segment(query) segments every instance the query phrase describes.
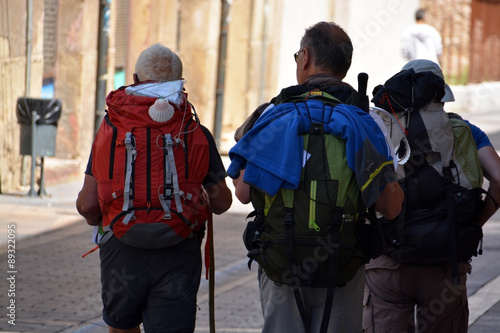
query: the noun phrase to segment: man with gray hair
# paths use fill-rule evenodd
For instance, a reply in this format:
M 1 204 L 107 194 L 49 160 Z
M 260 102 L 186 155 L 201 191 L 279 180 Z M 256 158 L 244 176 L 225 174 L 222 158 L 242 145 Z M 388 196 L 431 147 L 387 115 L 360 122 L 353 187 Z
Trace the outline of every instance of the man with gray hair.
M 100 249 L 103 317 L 111 332 L 140 333 L 140 323 L 144 325 L 146 332 L 193 332 L 195 327 L 196 309 L 196 297 L 200 282 L 202 261 L 200 248 L 209 214 L 223 214 L 232 204 L 232 195 L 225 182 L 226 172 L 211 133 L 200 123 L 193 107 L 185 95 L 181 60 L 174 52 L 158 43 L 141 52 L 135 67 L 134 83 L 111 92 L 107 98 L 107 113 L 95 137 L 82 188 L 76 202 L 78 211 L 95 230 L 95 241 Z
M 364 228 L 365 206 L 374 207 L 376 211 L 389 218 L 394 218 L 400 211 L 403 194 L 397 182 L 392 160 L 383 133 L 368 113 L 350 104 L 356 104 L 358 96 L 354 88 L 342 81 L 350 67 L 353 48 L 350 38 L 342 28 L 333 22 L 318 22 L 306 30 L 300 42 L 300 48 L 295 54 L 297 85 L 285 88 L 271 102 L 259 107 L 234 135 L 238 142 L 228 153 L 232 161 L 227 173 L 233 180 L 236 196 L 243 203 L 252 203 L 255 209 L 255 229 L 248 228 L 244 238 L 250 257 L 259 263 L 259 284 L 264 323 L 262 333 L 288 332 L 346 332 L 361 333 L 362 305 L 364 281 L 364 242 L 357 231 Z M 338 146 L 327 143 L 330 139 L 337 140 Z M 357 147 L 352 141 L 363 142 Z M 316 100 L 315 95 L 325 98 Z

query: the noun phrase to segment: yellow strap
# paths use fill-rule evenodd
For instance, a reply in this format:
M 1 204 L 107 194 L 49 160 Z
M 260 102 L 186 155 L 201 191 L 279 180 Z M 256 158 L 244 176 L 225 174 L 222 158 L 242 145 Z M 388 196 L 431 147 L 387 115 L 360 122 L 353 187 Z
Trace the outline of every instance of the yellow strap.
M 283 201 L 286 208 L 293 208 L 294 190 L 288 189 L 281 189 Z
M 368 187 L 373 180 L 379 173 L 382 169 L 384 167 L 389 164 L 391 164 L 394 162 L 392 161 L 388 161 L 383 163 L 371 174 L 370 174 L 369 178 L 366 183 L 362 186 L 361 191 L 362 192 Z
M 316 203 L 317 185 L 317 181 L 311 181 L 310 194 L 310 198 L 309 219 L 309 228 L 311 229 L 315 229 L 316 231 L 320 231 L 320 227 L 317 225 L 315 221 L 316 217 Z
M 267 216 L 270 209 L 276 197 L 277 196 L 269 197 L 268 195 L 264 195 L 265 204 L 264 205 L 264 216 Z

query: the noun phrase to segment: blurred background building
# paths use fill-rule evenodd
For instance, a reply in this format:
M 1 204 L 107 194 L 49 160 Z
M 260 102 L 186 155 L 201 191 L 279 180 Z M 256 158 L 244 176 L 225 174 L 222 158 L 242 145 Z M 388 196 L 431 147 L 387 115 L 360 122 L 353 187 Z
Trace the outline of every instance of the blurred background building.
M 401 32 L 414 22 L 415 9 L 425 7 L 428 11 L 428 22 L 439 30 L 443 38 L 442 66 L 447 80 L 453 87 L 457 101 L 452 107 L 454 112 L 472 112 L 485 107 L 498 108 L 500 104 L 494 97 L 500 92 L 500 0 L 206 0 L 0 0 L 0 162 L 0 194 L 15 191 L 26 186 L 31 160 L 20 153 L 20 127 L 16 118 L 16 104 L 19 97 L 61 99 L 62 111 L 57 127 L 57 142 L 55 156 L 48 158 L 46 172 L 54 174 L 47 181 L 62 181 L 82 173 L 86 165 L 94 134 L 105 112 L 105 98 L 110 91 L 124 85 L 131 84 L 135 61 L 142 50 L 159 41 L 178 53 L 183 61 L 187 92 L 202 122 L 212 131 L 222 153 L 226 153 L 234 143 L 233 132 L 258 105 L 276 95 L 282 87 L 296 84 L 294 56 L 305 29 L 316 22 L 324 20 L 337 22 L 349 33 L 355 48 L 352 67 L 345 81 L 356 87 L 358 72 L 369 73 L 369 92 L 376 85 L 384 82 L 405 64 L 400 49 Z

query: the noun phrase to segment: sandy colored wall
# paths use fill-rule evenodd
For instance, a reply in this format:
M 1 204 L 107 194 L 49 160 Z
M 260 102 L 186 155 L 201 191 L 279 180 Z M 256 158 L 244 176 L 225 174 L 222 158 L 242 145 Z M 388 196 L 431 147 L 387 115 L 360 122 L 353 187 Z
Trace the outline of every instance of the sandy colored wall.
M 68 0 L 59 2 L 58 17 L 56 67 L 56 75 L 54 91 L 54 96 L 62 100 L 62 114 L 58 124 L 56 154 L 59 158 L 72 159 L 79 157 L 81 151 L 89 151 L 93 137 L 95 106 L 95 101 L 97 66 L 97 37 L 99 22 L 99 3 L 91 0 L 77 1 Z
M 222 0 L 123 0 L 128 2 L 126 38 L 127 42 L 125 67 L 127 84 L 131 84 L 135 62 L 141 51 L 159 41 L 178 53 L 183 61 L 187 92 L 203 124 L 213 132 L 220 125 L 220 151 L 225 154 L 234 145 L 233 135 L 235 130 L 260 103 L 268 101 L 284 87 L 296 84 L 295 72 L 296 66 L 292 56 L 297 50 L 305 29 L 316 22 L 325 20 L 338 22 L 350 35 L 354 45 L 354 59 L 346 81 L 357 87 L 357 74 L 364 71 L 370 73 L 369 92 L 377 84 L 382 83 L 400 69 L 404 63 L 400 51 L 400 32 L 413 23 L 414 10 L 419 6 L 419 0 L 313 0 L 237 0 L 227 1 L 230 6 L 228 21 L 226 57 L 224 63 L 219 63 L 219 50 Z M 82 169 L 87 162 L 94 131 L 98 50 L 99 0 L 58 0 L 55 96 L 63 101 L 63 113 L 58 125 L 56 158 L 77 161 Z M 19 154 L 19 126 L 15 118 L 15 104 L 17 97 L 25 95 L 26 43 L 26 1 L 0 0 L 0 99 L 0 130 L 3 134 L 0 146 L 0 159 L 9 162 L 0 164 L 0 191 L 16 189 L 21 182 L 21 158 Z M 33 1 L 34 5 L 30 87 L 31 94 L 36 97 L 41 91 L 43 59 L 43 1 Z M 116 3 L 112 1 L 107 63 L 108 71 L 106 94 L 112 89 L 114 68 Z M 216 119 L 217 95 L 222 97 L 222 118 Z M 218 87 L 217 82 L 220 66 L 224 68 L 224 88 Z
M 18 189 L 22 181 L 22 168 L 23 158 L 19 155 L 20 147 L 19 137 L 20 133 L 20 126 L 17 122 L 16 109 L 17 98 L 26 96 L 40 97 L 43 66 L 43 1 L 33 1 L 31 44 L 31 65 L 29 77 L 26 76 L 27 44 L 26 24 L 28 15 L 26 1 L 18 1 L 0 0 L 0 6 L 0 131 L 1 135 L 0 150 L 0 192 Z M 29 81 L 29 87 L 25 86 Z

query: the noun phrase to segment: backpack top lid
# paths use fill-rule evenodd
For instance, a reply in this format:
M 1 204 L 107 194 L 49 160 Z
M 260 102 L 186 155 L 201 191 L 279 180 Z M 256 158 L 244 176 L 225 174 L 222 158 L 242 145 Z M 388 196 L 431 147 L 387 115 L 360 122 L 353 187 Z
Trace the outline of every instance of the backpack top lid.
M 444 81 L 444 77 L 439 65 L 432 61 L 421 59 L 409 61 L 401 71 L 386 81 L 384 85 L 379 85 L 374 88 L 372 102 L 377 106 L 391 112 L 410 112 L 418 109 L 432 101 L 439 102 L 450 102 L 455 100 L 451 89 Z
M 185 117 L 184 113 L 191 113 L 191 108 L 187 100 L 187 95 L 183 90 L 184 80 L 178 80 L 174 81 L 162 82 L 147 81 L 120 88 L 110 93 L 106 100 L 108 107 L 108 113 L 111 119 L 115 124 L 124 121 L 129 122 L 132 120 L 137 126 L 144 126 L 157 127 L 161 126 L 173 118 L 179 120 Z
M 443 73 L 439 65 L 432 61 L 424 59 L 417 59 L 408 62 L 405 66 L 403 66 L 402 70 L 413 69 L 416 73 L 425 72 L 431 72 L 445 81 Z M 451 102 L 455 101 L 454 95 L 449 85 L 444 82 L 445 95 L 441 98 L 440 102 Z

